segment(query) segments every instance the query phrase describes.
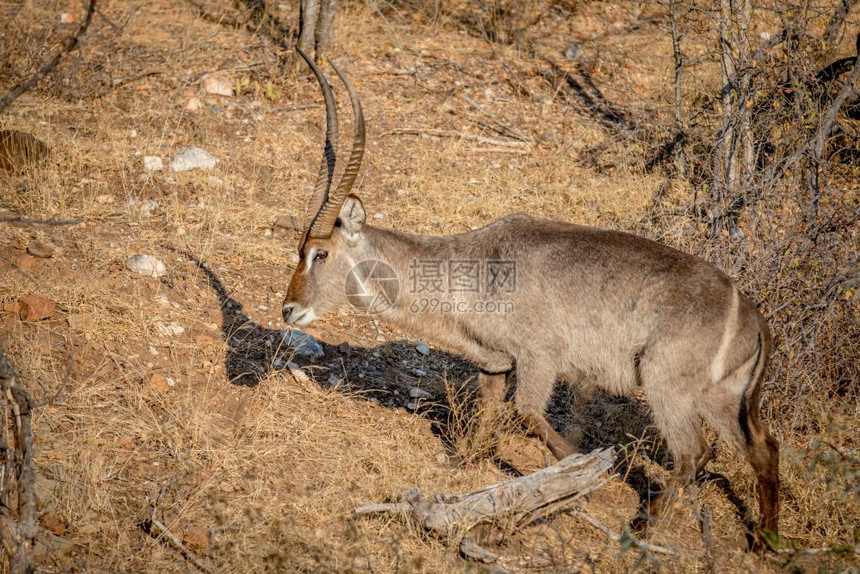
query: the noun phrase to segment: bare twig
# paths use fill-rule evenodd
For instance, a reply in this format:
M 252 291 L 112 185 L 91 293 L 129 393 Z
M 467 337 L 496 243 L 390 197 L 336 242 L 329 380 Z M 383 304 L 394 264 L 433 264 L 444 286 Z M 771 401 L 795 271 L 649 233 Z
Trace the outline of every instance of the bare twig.
M 425 128 L 398 128 L 381 134 L 381 136 L 396 135 L 427 135 L 435 137 L 447 137 L 459 139 L 463 139 L 503 147 L 525 147 L 527 143 L 520 141 L 499 140 L 469 133 L 437 129 Z
M 183 544 L 181 540 L 177 537 L 160 521 L 152 518 L 148 523 L 150 535 L 166 540 L 186 558 L 190 562 L 201 571 L 208 573 L 212 572 L 211 568 L 203 563 L 197 555 Z
M 70 225 L 80 224 L 82 220 L 77 218 L 64 220 L 57 220 L 51 219 L 47 220 L 41 219 L 35 219 L 17 216 L 13 217 L 0 217 L 0 222 L 9 222 L 20 223 L 28 225 L 47 225 L 51 226 Z
M 484 110 L 482 106 L 471 98 L 466 97 L 467 102 L 474 107 L 485 117 L 494 124 L 501 128 L 503 134 L 507 134 L 508 136 L 521 141 L 526 144 L 533 145 L 534 141 L 532 137 L 513 127 L 500 121 L 495 117 Z
M 52 60 L 35 74 L 12 91 L 0 100 L 0 114 L 16 99 L 25 92 L 31 89 L 54 69 L 58 65 L 62 58 L 74 49 L 89 26 L 96 8 L 96 0 L 91 0 L 89 6 L 85 19 L 76 33 L 70 39 L 64 48 L 60 50 Z
M 772 550 L 775 555 L 792 555 L 796 554 L 807 555 L 815 555 L 828 553 L 851 554 L 860 555 L 860 545 L 852 545 L 837 545 L 813 548 L 785 548 Z
M 834 46 L 837 42 L 845 20 L 852 7 L 856 2 L 856 0 L 840 0 L 833 13 L 825 31 L 825 44 L 828 46 Z
M 778 170 L 786 171 L 792 168 L 796 162 L 809 152 L 823 148 L 823 144 L 833 127 L 836 115 L 844 102 L 854 90 L 854 86 L 860 78 L 860 54 L 854 61 L 853 70 L 844 83 L 838 94 L 824 114 L 815 135 L 802 146 L 782 162 L 771 167 L 768 174 L 768 180 Z
M 667 548 L 647 543 L 643 541 L 639 540 L 628 533 L 620 534 L 616 533 L 599 521 L 589 515 L 577 510 L 567 510 L 566 512 L 587 522 L 610 538 L 620 543 L 624 541 L 628 541 L 641 550 L 647 552 L 661 553 L 673 556 L 677 556 L 678 552 L 672 549 Z

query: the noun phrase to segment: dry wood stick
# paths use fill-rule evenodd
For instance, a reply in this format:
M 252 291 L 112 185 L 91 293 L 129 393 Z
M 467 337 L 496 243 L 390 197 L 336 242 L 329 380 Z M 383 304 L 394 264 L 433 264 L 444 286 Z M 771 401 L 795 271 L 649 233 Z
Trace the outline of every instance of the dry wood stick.
M 196 567 L 202 571 L 208 573 L 212 572 L 212 569 L 203 563 L 196 554 L 185 546 L 180 539 L 173 534 L 162 522 L 156 519 L 151 519 L 150 524 L 151 528 L 149 533 L 156 537 L 160 537 L 166 540 L 173 546 L 190 562 Z
M 381 134 L 381 136 L 394 135 L 427 135 L 437 137 L 446 137 L 462 139 L 503 147 L 525 147 L 527 143 L 519 141 L 500 140 L 463 132 L 459 132 L 447 130 L 427 128 L 398 128 Z
M 25 92 L 32 88 L 56 67 L 62 58 L 74 49 L 89 26 L 96 7 L 96 0 L 91 0 L 89 6 L 85 19 L 76 33 L 70 39 L 64 48 L 60 50 L 52 60 L 35 74 L 12 91 L 0 100 L 0 114 L 16 99 Z

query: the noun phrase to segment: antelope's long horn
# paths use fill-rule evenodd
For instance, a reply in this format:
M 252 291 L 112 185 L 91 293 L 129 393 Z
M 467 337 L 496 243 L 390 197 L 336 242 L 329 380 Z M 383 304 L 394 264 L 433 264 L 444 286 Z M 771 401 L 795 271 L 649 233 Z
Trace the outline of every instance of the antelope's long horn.
M 329 201 L 329 193 L 334 176 L 338 127 L 337 112 L 334 98 L 331 88 L 322 72 L 311 59 L 300 48 L 296 47 L 297 51 L 312 70 L 321 88 L 324 97 L 326 109 L 326 136 L 323 156 L 320 166 L 312 197 L 308 207 L 305 238 L 309 237 L 327 237 L 331 230 L 321 235 L 322 226 L 317 225 L 320 213 Z
M 358 97 L 352 85 L 344 74 L 330 61 L 329 63 L 344 84 L 350 97 L 354 115 L 354 136 L 349 159 L 338 186 L 321 207 L 314 221 L 311 236 L 318 237 L 329 237 L 342 207 L 354 184 L 360 169 L 365 149 L 365 136 L 366 132 L 363 111 Z M 322 234 L 314 235 L 314 232 Z

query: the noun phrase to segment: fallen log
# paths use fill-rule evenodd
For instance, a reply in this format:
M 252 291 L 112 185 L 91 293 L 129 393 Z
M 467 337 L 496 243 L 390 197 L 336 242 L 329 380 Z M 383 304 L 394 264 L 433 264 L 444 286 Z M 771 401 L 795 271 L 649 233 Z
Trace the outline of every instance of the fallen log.
M 497 556 L 479 545 L 472 531 L 478 526 L 483 540 L 499 541 L 504 534 L 523 527 L 556 512 L 576 499 L 592 492 L 612 478 L 607 472 L 613 465 L 615 454 L 611 447 L 586 454 L 573 454 L 553 465 L 534 473 L 488 486 L 472 492 L 456 494 L 423 495 L 418 487 L 397 493 L 393 502 L 375 504 L 358 508 L 356 515 L 383 513 L 399 515 L 415 520 L 431 533 L 459 545 L 460 551 L 466 556 L 485 562 L 494 562 Z

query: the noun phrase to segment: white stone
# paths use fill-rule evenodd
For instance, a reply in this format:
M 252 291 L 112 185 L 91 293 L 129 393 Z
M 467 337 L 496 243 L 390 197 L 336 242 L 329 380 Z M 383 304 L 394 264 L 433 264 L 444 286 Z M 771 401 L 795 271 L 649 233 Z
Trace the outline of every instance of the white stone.
M 194 146 L 191 146 L 177 153 L 172 160 L 170 166 L 171 170 L 175 172 L 184 171 L 194 169 L 213 169 L 219 160 L 202 149 Z
M 224 96 L 233 96 L 234 94 L 231 82 L 221 75 L 216 73 L 217 74 L 206 74 L 201 80 L 201 88 L 205 93 Z
M 432 398 L 432 394 L 424 389 L 416 388 L 412 388 L 409 392 L 409 396 L 414 399 L 428 399 Z
M 143 162 L 144 170 L 148 172 L 161 171 L 163 168 L 163 161 L 161 157 L 157 156 L 143 156 Z
M 185 109 L 189 111 L 195 112 L 202 108 L 203 104 L 201 100 L 197 96 L 193 96 L 188 98 L 185 105 Z
M 126 267 L 131 271 L 138 274 L 150 277 L 160 277 L 166 275 L 167 271 L 163 262 L 152 255 L 144 254 L 136 254 L 129 257 L 126 262 Z

